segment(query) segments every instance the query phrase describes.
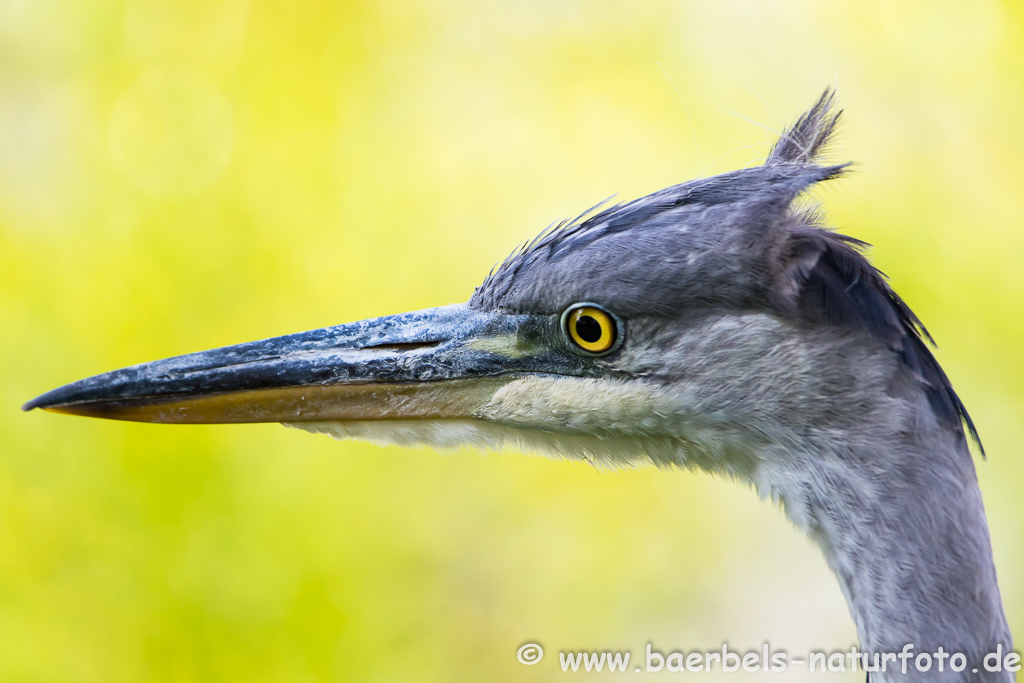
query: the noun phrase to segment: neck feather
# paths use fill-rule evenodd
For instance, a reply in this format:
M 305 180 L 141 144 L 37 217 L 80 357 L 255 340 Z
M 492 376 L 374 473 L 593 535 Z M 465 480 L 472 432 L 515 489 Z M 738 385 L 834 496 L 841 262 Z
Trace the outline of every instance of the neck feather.
M 929 385 L 900 355 L 865 334 L 847 329 L 794 325 L 776 317 L 752 315 L 715 318 L 688 326 L 681 335 L 666 329 L 661 358 L 674 361 L 666 386 L 678 400 L 681 430 L 694 442 L 685 459 L 689 466 L 749 479 L 762 495 L 781 502 L 788 516 L 820 545 L 841 586 L 858 629 L 861 649 L 875 653 L 899 652 L 909 643 L 917 652 L 962 652 L 972 663 L 953 680 L 1012 680 L 1012 674 L 986 678 L 971 673 L 976 666 L 984 677 L 983 657 L 1001 645 L 1005 655 L 1012 643 L 1001 603 L 985 514 L 972 457 L 958 427 L 929 399 Z M 917 677 L 928 681 L 944 679 L 934 670 Z M 873 683 L 889 680 L 882 674 L 872 674 Z
M 884 443 L 872 438 L 845 439 L 815 438 L 780 458 L 767 457 L 755 483 L 761 491 L 781 501 L 788 516 L 821 546 L 845 594 L 864 652 L 900 652 L 908 642 L 914 645 L 914 653 L 963 652 L 969 664 L 962 674 L 947 674 L 948 680 L 1014 681 L 1013 673 L 986 674 L 982 658 L 1001 645 L 1004 656 L 1012 649 L 1011 637 L 1002 608 L 983 504 L 972 459 L 965 444 L 957 444 L 949 432 L 932 423 L 932 429 L 910 429 Z M 896 678 L 873 672 L 871 680 L 947 680 L 934 669 L 928 674 Z

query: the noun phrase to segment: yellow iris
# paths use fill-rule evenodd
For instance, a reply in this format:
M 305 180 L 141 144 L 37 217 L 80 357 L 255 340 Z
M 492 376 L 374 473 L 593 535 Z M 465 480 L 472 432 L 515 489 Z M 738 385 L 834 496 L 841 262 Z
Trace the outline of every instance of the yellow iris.
M 590 306 L 582 306 L 570 312 L 567 322 L 568 333 L 574 343 L 584 350 L 591 353 L 602 353 L 612 348 L 617 338 L 617 332 L 615 320 L 606 312 L 598 308 Z

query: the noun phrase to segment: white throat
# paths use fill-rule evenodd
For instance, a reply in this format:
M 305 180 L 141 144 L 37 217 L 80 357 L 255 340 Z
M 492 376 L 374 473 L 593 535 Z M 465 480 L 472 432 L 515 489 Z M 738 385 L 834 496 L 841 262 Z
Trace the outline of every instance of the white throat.
M 423 445 L 444 449 L 472 446 L 495 450 L 518 450 L 591 461 L 604 466 L 642 465 L 677 466 L 728 474 L 749 481 L 763 497 L 780 502 L 789 518 L 819 544 L 842 587 L 864 651 L 889 653 L 912 643 L 916 652 L 963 652 L 973 664 L 963 674 L 913 673 L 904 679 L 873 672 L 874 683 L 892 680 L 1012 680 L 1012 674 L 973 675 L 985 655 L 1000 646 L 1005 654 L 1013 647 L 1001 604 L 983 507 L 971 455 L 932 419 L 905 396 L 886 408 L 893 414 L 887 423 L 869 419 L 856 439 L 833 425 L 783 432 L 753 431 L 685 405 L 690 399 L 634 381 L 537 377 L 517 379 L 499 388 L 475 418 L 458 420 L 402 420 L 297 424 L 293 426 L 342 438 L 366 440 L 380 444 Z M 911 415 L 920 421 L 911 431 L 900 426 Z

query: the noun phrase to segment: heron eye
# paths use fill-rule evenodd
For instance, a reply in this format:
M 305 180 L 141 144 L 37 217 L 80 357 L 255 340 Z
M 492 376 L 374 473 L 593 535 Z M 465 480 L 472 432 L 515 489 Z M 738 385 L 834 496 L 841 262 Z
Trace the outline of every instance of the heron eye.
M 563 326 L 570 340 L 580 349 L 590 354 L 600 354 L 607 353 L 615 347 L 619 339 L 619 331 L 615 318 L 607 312 L 593 305 L 577 304 L 566 311 L 563 315 Z

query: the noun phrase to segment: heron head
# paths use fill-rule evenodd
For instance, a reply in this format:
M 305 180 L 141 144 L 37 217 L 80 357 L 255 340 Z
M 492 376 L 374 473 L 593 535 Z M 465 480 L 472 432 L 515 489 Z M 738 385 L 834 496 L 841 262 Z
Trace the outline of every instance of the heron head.
M 384 317 L 176 357 L 121 369 L 66 385 L 30 401 L 25 407 L 86 416 L 165 423 L 283 422 L 345 438 L 449 447 L 465 444 L 522 448 L 619 464 L 648 460 L 742 470 L 750 443 L 784 443 L 823 421 L 840 425 L 860 387 L 891 383 L 897 369 L 924 386 L 936 416 L 962 437 L 966 412 L 923 342 L 920 323 L 857 250 L 861 243 L 828 231 L 796 201 L 811 185 L 840 176 L 844 166 L 822 165 L 815 159 L 838 121 L 828 92 L 778 140 L 764 165 L 673 186 L 637 200 L 597 210 L 549 229 L 496 267 L 466 303 Z

